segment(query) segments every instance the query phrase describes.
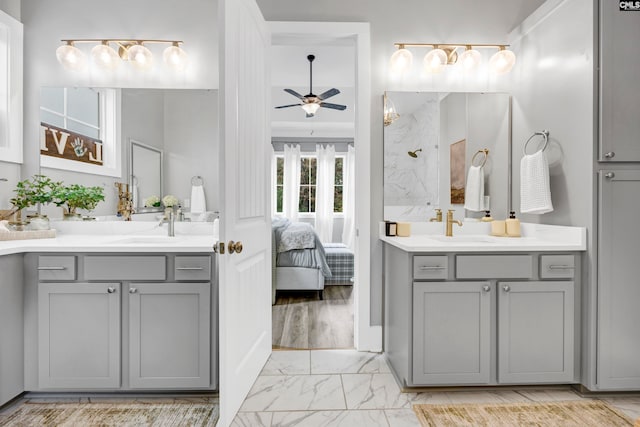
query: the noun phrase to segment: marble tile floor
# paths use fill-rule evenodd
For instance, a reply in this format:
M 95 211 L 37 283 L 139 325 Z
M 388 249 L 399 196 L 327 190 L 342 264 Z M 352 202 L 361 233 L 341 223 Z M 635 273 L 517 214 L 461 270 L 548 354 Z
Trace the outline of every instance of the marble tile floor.
M 420 427 L 419 423 L 411 408 L 413 403 L 432 403 L 436 404 L 459 403 L 524 402 L 592 399 L 596 397 L 583 397 L 569 387 L 443 391 L 433 391 L 417 393 L 402 393 L 381 354 L 361 353 L 354 350 L 327 350 L 293 351 L 275 350 L 272 354 L 232 423 L 232 427 L 292 427 L 296 426 L 313 427 L 379 427 Z M 633 419 L 640 418 L 640 394 L 598 397 L 619 409 Z
M 330 285 L 325 287 L 323 300 L 319 299 L 316 292 L 302 291 L 278 291 L 275 305 L 272 306 L 272 343 L 274 349 L 322 349 L 353 348 L 354 337 L 353 332 L 353 286 Z

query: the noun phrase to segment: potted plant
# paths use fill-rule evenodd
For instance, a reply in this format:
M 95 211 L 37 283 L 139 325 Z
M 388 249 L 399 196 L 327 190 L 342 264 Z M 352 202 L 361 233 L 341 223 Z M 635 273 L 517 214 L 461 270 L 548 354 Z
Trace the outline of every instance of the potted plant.
M 100 201 L 104 201 L 104 190 L 101 186 L 89 187 L 78 184 L 70 184 L 72 185 L 61 186 L 56 189 L 53 196 L 53 202 L 59 207 L 63 208 L 63 219 L 70 220 L 81 220 L 81 216 L 76 209 L 93 210 Z
M 14 191 L 15 195 L 10 201 L 14 207 L 9 215 L 13 215 L 14 217 L 12 224 L 17 227 L 26 225 L 22 220 L 21 210 L 39 204 L 47 204 L 53 201 L 54 195 L 62 183 L 52 181 L 49 177 L 42 175 L 34 175 L 32 178 L 18 182 Z

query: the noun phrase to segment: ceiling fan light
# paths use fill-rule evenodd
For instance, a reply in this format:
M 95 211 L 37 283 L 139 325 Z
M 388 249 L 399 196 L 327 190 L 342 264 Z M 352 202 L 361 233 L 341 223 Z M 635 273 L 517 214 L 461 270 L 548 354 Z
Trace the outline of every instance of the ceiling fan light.
M 76 71 L 84 69 L 86 66 L 86 56 L 81 50 L 74 46 L 73 41 L 67 41 L 67 44 L 61 46 L 57 48 L 56 52 L 56 56 L 59 62 L 67 69 Z
M 497 52 L 490 58 L 489 65 L 491 72 L 499 75 L 508 73 L 513 67 L 516 61 L 515 55 L 512 51 L 504 49 L 506 47 L 501 46 L 499 51 Z
M 399 49 L 391 56 L 390 63 L 391 72 L 401 74 L 407 71 L 411 66 L 413 61 L 413 57 L 412 53 L 401 45 Z
M 317 112 L 320 107 L 320 105 L 316 103 L 306 103 L 301 106 L 304 111 L 309 115 L 313 115 Z
M 459 61 L 465 71 L 472 71 L 478 67 L 481 62 L 481 54 L 470 46 L 467 46 L 465 51 L 462 54 L 459 59 Z
M 91 55 L 95 63 L 101 68 L 107 70 L 113 70 L 117 68 L 120 64 L 121 60 L 117 52 L 109 45 L 107 41 L 103 41 L 102 43 L 93 47 L 91 51 Z
M 176 71 L 182 71 L 186 68 L 188 60 L 188 56 L 183 49 L 179 47 L 178 43 L 174 43 L 173 45 L 166 48 L 163 53 L 163 59 L 166 65 Z
M 444 68 L 448 61 L 448 57 L 447 52 L 437 47 L 428 52 L 423 61 L 424 68 L 427 73 L 440 73 Z
M 153 64 L 153 56 L 150 50 L 141 43 L 140 44 L 136 44 L 128 48 L 128 56 L 129 60 L 136 69 L 143 70 L 147 70 L 151 68 Z

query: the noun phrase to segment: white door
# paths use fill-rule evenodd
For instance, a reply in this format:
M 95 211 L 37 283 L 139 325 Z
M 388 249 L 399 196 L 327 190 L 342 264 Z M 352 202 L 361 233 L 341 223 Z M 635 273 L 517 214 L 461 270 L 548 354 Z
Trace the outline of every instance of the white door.
M 225 243 L 225 254 L 219 254 L 220 346 L 220 427 L 228 426 L 239 408 L 271 352 L 271 235 L 269 177 L 270 166 L 269 93 L 267 50 L 270 43 L 270 35 L 265 22 L 254 0 L 221 0 L 219 13 L 221 29 L 220 60 L 220 96 L 221 100 L 220 119 L 221 134 L 220 163 L 221 198 L 220 241 Z M 242 253 L 231 253 L 229 241 L 242 242 Z

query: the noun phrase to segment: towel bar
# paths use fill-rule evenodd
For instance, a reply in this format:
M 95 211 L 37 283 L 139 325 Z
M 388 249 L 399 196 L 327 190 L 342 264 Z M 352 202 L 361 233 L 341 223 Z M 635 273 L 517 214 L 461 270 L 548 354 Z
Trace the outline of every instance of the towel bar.
M 488 158 L 488 156 L 489 150 L 485 148 L 486 149 L 479 150 L 475 153 L 471 160 L 471 165 L 475 167 L 474 162 L 477 156 L 481 154 L 484 154 L 484 157 L 480 165 L 477 166 L 480 167 L 484 167 Z
M 526 150 L 529 143 L 535 136 L 542 136 L 544 140 L 544 145 L 540 151 L 544 151 L 547 147 L 548 143 L 549 131 L 547 130 L 543 130 L 540 132 L 534 132 L 525 143 L 523 147 L 523 154 L 527 156 L 527 154 Z

